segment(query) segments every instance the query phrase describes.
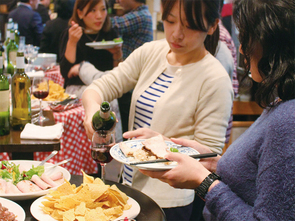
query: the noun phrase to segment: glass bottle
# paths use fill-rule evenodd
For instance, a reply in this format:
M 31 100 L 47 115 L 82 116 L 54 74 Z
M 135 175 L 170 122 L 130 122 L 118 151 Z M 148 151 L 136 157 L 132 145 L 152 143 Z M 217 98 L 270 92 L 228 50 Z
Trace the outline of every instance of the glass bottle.
M 14 27 L 13 23 L 13 19 L 11 18 L 10 17 L 7 24 L 6 35 L 6 39 L 4 43 L 5 48 L 9 43 L 10 39 L 10 30 L 13 29 L 13 25 Z
M 95 131 L 99 131 L 102 133 L 108 133 L 108 132 L 113 130 L 116 124 L 116 118 L 113 112 L 111 112 L 110 104 L 106 101 L 105 101 L 101 104 L 100 109 L 100 110 L 95 113 L 92 118 L 92 124 L 93 128 Z
M 18 28 L 18 23 L 14 23 L 14 27 L 15 39 L 16 44 L 19 45 L 19 40 L 20 34 Z
M 18 48 L 18 46 L 15 41 L 15 34 L 13 28 L 10 33 L 10 40 L 9 44 L 8 44 L 6 49 L 7 55 L 7 72 L 11 74 L 12 75 L 14 74 L 14 70 L 16 66 L 16 60 Z
M 1 96 L 0 103 L 0 136 L 7 135 L 10 133 L 10 112 L 9 108 L 10 104 L 9 99 L 9 82 L 7 78 L 3 73 L 3 60 L 2 53 L 0 50 L 0 98 Z
M 12 78 L 11 88 L 12 94 L 12 113 L 11 126 L 13 130 L 22 130 L 26 124 L 31 122 L 31 83 L 30 78 L 26 75 L 25 71 L 24 54 L 23 52 L 17 52 L 16 69 L 16 71 Z

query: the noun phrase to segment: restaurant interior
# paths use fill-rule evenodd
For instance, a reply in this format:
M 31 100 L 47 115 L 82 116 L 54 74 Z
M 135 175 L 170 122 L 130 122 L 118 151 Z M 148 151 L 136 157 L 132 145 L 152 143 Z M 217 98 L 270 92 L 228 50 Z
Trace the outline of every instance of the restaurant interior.
M 21 131 L 17 131 L 11 130 L 9 135 L 0 136 L 0 157 L 1 161 L 21 160 L 22 161 L 41 161 L 48 157 L 53 151 L 59 151 L 56 155 L 51 157 L 46 164 L 50 165 L 69 160 L 60 166 L 70 174 L 72 184 L 80 185 L 82 181 L 82 171 L 94 177 L 99 177 L 100 169 L 97 164 L 91 157 L 90 150 L 91 142 L 87 137 L 83 124 L 85 113 L 80 101 L 72 97 L 69 98 L 76 101 L 65 108 L 49 105 L 44 102 L 41 107 L 43 114 L 48 120 L 43 126 L 61 125 L 64 128 L 56 127 L 50 132 L 44 132 L 34 129 L 33 136 L 29 134 L 27 139 L 21 139 Z M 262 108 L 257 105 L 254 100 L 254 95 L 256 90 L 255 83 L 250 77 L 242 81 L 242 76 L 244 73 L 243 58 L 238 49 L 239 45 L 237 38 L 237 31 L 231 19 L 231 15 L 222 18 L 231 35 L 236 47 L 238 63 L 237 70 L 237 75 L 239 82 L 239 90 L 234 99 L 233 108 L 233 123 L 229 141 L 225 146 L 223 152 L 224 153 L 229 145 L 235 140 L 259 117 L 262 112 Z M 160 207 L 145 195 L 119 184 L 122 171 L 122 163 L 113 160 L 106 165 L 106 183 L 111 185 L 116 184 L 123 192 L 132 197 L 139 203 L 141 210 L 136 220 L 165 220 L 165 215 Z M 56 85 L 57 90 L 63 90 L 64 83 L 64 79 L 60 72 L 60 68 L 56 59 L 56 55 L 39 53 L 32 65 L 36 68 L 30 73 L 31 83 L 35 77 L 47 77 L 52 83 Z M 161 17 L 159 4 L 160 0 L 147 0 L 147 4 L 153 19 L 153 38 L 156 40 L 165 38 Z M 0 46 L 3 47 L 6 36 L 8 17 L 10 10 L 10 5 L 3 0 L 0 0 Z M 32 196 L 28 195 L 20 199 L 12 197 L 7 198 L 18 203 L 25 211 L 25 221 L 37 220 L 36 216 L 32 216 L 30 209 L 32 210 L 31 205 L 37 197 L 45 195 L 43 194 L 36 196 Z M 120 16 L 124 13 L 120 5 L 116 3 L 113 9 L 113 16 Z M 32 102 L 32 116 L 38 114 L 40 110 L 39 104 L 36 100 Z M 56 17 L 54 9 L 54 0 L 51 0 L 49 7 L 50 19 Z M 47 139 L 46 138 L 36 139 L 36 135 L 43 137 L 44 133 L 49 133 L 53 135 Z M 0 197 L 4 197 L 0 192 Z

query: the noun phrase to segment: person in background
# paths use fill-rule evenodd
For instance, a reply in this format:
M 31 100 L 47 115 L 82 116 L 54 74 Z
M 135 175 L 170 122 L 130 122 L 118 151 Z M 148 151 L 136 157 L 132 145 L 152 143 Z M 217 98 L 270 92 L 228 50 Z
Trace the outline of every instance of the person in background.
M 295 2 L 291 0 L 235 0 L 233 10 L 233 19 L 239 31 L 240 51 L 245 57 L 245 75 L 251 74 L 254 81 L 258 82 L 258 89 L 255 95 L 257 103 L 265 109 L 261 116 L 254 122 L 251 127 L 236 140 L 232 144 L 222 156 L 198 161 L 185 155 L 176 153 L 170 153 L 166 155 L 167 159 L 178 162 L 178 166 L 170 170 L 158 172 L 140 170 L 144 174 L 161 180 L 176 188 L 195 189 L 204 200 L 206 205 L 203 213 L 206 220 L 294 220 L 295 216 L 295 175 L 295 67 L 295 46 L 294 41 L 295 25 Z M 180 145 L 189 146 L 203 153 L 211 152 L 209 148 L 197 142 L 183 139 L 172 139 L 172 141 Z
M 123 41 L 122 49 L 123 51 L 123 59 L 125 59 L 137 48 L 145 43 L 153 40 L 152 17 L 150 13 L 147 4 L 145 6 L 146 0 L 117 0 L 120 5 L 124 11 L 124 15 L 120 16 L 115 16 L 111 17 L 112 26 L 118 33 L 122 37 Z M 132 91 L 125 93 L 122 97 L 118 99 L 120 111 L 122 119 L 122 124 L 123 132 L 128 131 L 128 124 L 130 107 Z
M 42 53 L 52 53 L 57 54 L 57 62 L 61 61 L 60 60 L 59 53 L 59 46 L 61 34 L 69 27 L 69 20 L 71 17 L 73 13 L 74 3 L 75 5 L 75 0 L 56 0 L 54 9 L 57 14 L 56 18 L 47 22 L 42 34 L 41 42 L 39 52 Z
M 75 3 L 72 16 L 69 22 L 70 27 L 65 30 L 62 34 L 59 46 L 60 68 L 61 73 L 65 80 L 64 88 L 67 93 L 75 95 L 80 98 L 86 86 L 79 77 L 72 74 L 79 71 L 78 70 L 83 63 L 91 63 L 97 68 L 104 71 L 113 69 L 122 59 L 122 52 L 121 47 L 117 47 L 109 49 L 97 50 L 86 45 L 86 43 L 105 40 L 106 41 L 112 40 L 118 37 L 117 33 L 112 29 L 109 17 L 107 13 L 107 9 L 105 0 L 76 0 Z M 121 121 L 119 121 L 116 130 L 116 140 L 118 141 L 122 140 L 122 134 Z M 112 108 L 116 114 L 118 119 L 120 120 L 120 115 L 117 100 L 111 101 Z
M 38 12 L 32 11 L 37 8 L 39 1 L 40 0 L 20 0 L 20 1 L 17 7 L 8 14 L 8 18 L 12 18 L 15 23 L 18 23 L 18 29 L 20 33 L 20 36 L 25 36 L 26 40 L 26 44 L 31 44 L 35 46 L 39 46 L 40 44 L 41 37 L 43 30 L 42 20 Z
M 75 85 L 81 86 L 84 85 L 79 76 L 75 76 L 71 73 L 80 67 L 80 63 L 86 61 L 92 64 L 97 68 L 105 71 L 110 70 L 122 60 L 122 51 L 120 47 L 109 50 L 97 50 L 91 47 L 85 45 L 85 43 L 106 40 L 104 41 L 112 40 L 118 37 L 117 33 L 111 27 L 109 16 L 107 14 L 107 10 L 105 0 L 76 0 L 72 16 L 69 21 L 70 26 L 62 35 L 60 43 L 60 65 L 61 73 L 65 79 L 65 85 L 66 91 L 68 86 Z M 74 88 L 72 92 L 78 89 Z
M 44 27 L 46 23 L 49 19 L 50 20 L 48 8 L 46 8 L 40 1 L 37 7 L 34 11 L 38 12 L 40 15 L 42 19 L 42 23 Z
M 135 133 L 141 130 L 148 132 L 142 136 L 148 137 L 159 133 L 168 138 L 173 137 L 181 137 L 196 140 L 208 146 L 218 153 L 222 152 L 225 139 L 225 134 L 231 110 L 231 105 L 233 98 L 233 91 L 229 76 L 221 64 L 211 53 L 215 52 L 219 37 L 215 31 L 218 26 L 219 10 L 219 0 L 207 0 L 203 1 L 195 0 L 162 0 L 162 17 L 166 39 L 146 43 L 132 52 L 128 57 L 115 68 L 92 83 L 83 93 L 82 100 L 85 111 L 84 125 L 89 139 L 92 135 L 93 131 L 91 124 L 92 116 L 100 106 L 101 102 L 105 100 L 110 101 L 133 89 L 129 120 L 129 136 L 124 133 L 124 138 L 134 138 L 130 134 Z M 168 220 L 189 220 L 194 196 L 194 191 L 176 189 L 158 180 L 145 176 L 135 169 L 124 167 L 123 184 L 130 185 L 146 194 L 154 200 L 163 208 Z M 89 66 L 87 64 L 82 64 L 81 71 Z
M 152 17 L 150 13 L 147 4 L 145 6 L 146 0 L 117 0 L 120 5 L 124 11 L 124 15 L 120 16 L 115 16 L 111 17 L 112 26 L 118 33 L 122 38 L 124 42 L 122 47 L 123 53 L 123 59 L 125 59 L 137 48 L 145 43 L 153 40 Z

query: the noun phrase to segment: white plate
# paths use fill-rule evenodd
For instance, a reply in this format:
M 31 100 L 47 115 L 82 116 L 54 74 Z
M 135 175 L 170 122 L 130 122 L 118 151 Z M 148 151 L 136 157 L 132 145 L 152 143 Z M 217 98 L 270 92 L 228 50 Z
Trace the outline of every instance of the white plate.
M 44 199 L 44 196 L 35 200 L 32 204 L 30 208 L 31 213 L 34 218 L 40 221 L 45 221 L 43 220 L 50 221 L 57 221 L 49 215 L 44 213 L 40 207 L 40 206 L 44 204 L 40 203 L 43 201 L 47 201 L 47 199 Z M 123 211 L 123 215 L 114 220 L 117 220 L 123 219 L 126 217 L 130 218 L 128 219 L 134 218 L 138 215 L 140 211 L 140 207 L 138 203 L 134 199 L 129 197 L 127 204 L 131 204 L 132 205 L 130 209 L 129 210 L 125 210 Z
M 107 49 L 115 47 L 117 45 L 121 45 L 123 42 L 124 41 L 120 42 L 109 41 L 105 41 L 103 42 L 90 42 L 86 43 L 86 45 L 95 49 Z
M 169 164 L 163 163 L 157 163 L 143 164 L 133 165 L 136 167 L 140 169 L 153 170 L 166 170 L 174 168 L 177 164 L 176 162 L 170 162 Z M 124 164 L 128 165 L 132 162 L 136 161 L 132 158 L 126 158 L 126 157 L 121 150 L 118 143 L 110 149 L 110 153 L 113 158 L 118 161 Z M 184 154 L 189 155 L 199 154 L 199 152 L 189 147 L 179 147 L 174 143 L 170 141 L 165 141 L 168 147 L 173 147 L 177 148 L 179 152 Z M 132 148 L 139 149 L 143 146 L 142 143 L 143 139 L 138 139 L 140 140 L 133 140 L 125 141 L 125 142 L 128 146 Z
M 50 190 L 53 190 L 58 188 L 56 187 L 36 192 L 27 193 L 15 194 L 0 194 L 0 197 L 7 198 L 11 200 L 24 200 L 36 198 L 44 195 L 48 194 Z M 60 171 L 62 172 L 65 179 L 69 181 L 71 177 L 69 171 L 64 168 L 59 166 L 47 169 L 45 168 L 54 165 L 51 163 L 45 163 L 44 167 L 45 169 L 45 174 L 50 176 L 51 175 L 55 173 Z M 40 161 L 20 160 L 14 160 L 8 162 L 13 162 L 17 165 L 21 165 L 21 166 L 24 170 L 28 170 L 33 167 L 32 166 L 32 165 L 36 166 L 40 164 L 42 162 Z
M 24 221 L 26 217 L 25 214 L 25 212 L 21 206 L 14 202 L 10 200 L 3 198 L 0 197 L 0 202 L 2 205 L 2 206 L 7 208 L 10 213 L 11 211 L 14 215 L 18 216 L 16 218 L 17 221 Z

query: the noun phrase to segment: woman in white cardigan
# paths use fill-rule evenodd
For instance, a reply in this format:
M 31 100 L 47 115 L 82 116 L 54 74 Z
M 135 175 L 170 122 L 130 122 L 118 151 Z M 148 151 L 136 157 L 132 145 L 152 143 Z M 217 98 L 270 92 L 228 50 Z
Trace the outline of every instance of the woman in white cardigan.
M 207 50 L 215 50 L 218 39 L 212 49 L 208 46 L 215 40 L 213 36 L 218 23 L 219 0 L 208 1 L 162 0 L 163 17 L 166 40 L 161 40 L 148 43 L 137 49 L 123 62 L 119 66 L 92 83 L 84 92 L 82 99 L 86 114 L 84 124 L 89 138 L 93 133 L 91 119 L 94 113 L 99 109 L 101 102 L 105 100 L 109 101 L 118 98 L 128 91 L 133 90 L 129 119 L 129 130 L 135 130 L 141 128 L 150 128 L 141 130 L 149 132 L 145 137 L 160 133 L 167 137 L 180 137 L 195 140 L 210 147 L 214 152 L 221 153 L 225 138 L 225 134 L 231 112 L 233 93 L 230 78 L 221 64 Z M 188 220 L 191 213 L 194 196 L 194 190 L 186 190 L 176 189 L 158 180 L 152 179 L 134 170 L 129 180 L 123 174 L 123 179 L 126 183 L 143 192 L 155 200 L 164 210 L 168 220 Z M 81 73 L 90 67 L 86 64 L 81 65 Z

